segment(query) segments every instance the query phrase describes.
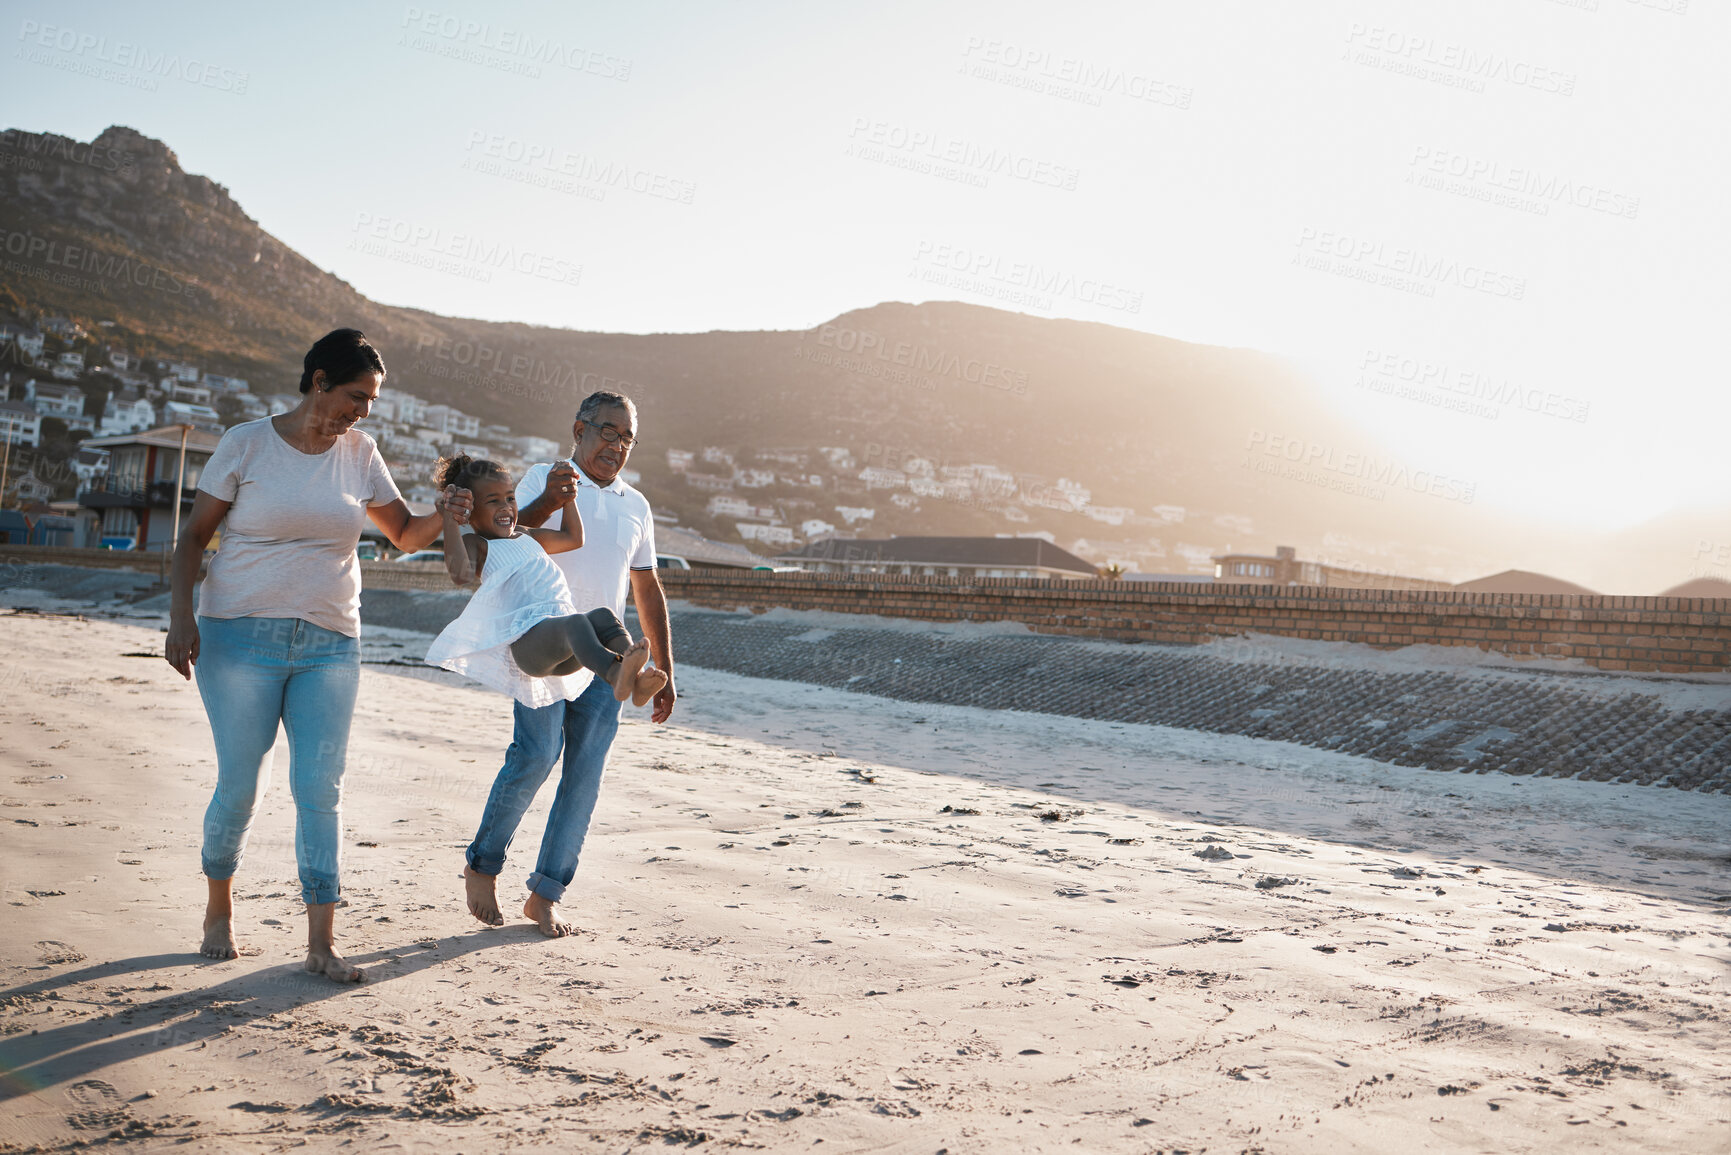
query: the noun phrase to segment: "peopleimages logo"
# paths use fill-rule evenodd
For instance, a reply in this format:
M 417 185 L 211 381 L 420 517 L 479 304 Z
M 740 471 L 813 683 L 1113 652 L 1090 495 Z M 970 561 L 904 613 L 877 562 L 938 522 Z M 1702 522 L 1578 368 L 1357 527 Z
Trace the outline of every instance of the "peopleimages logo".
M 928 270 L 915 269 L 915 275 L 926 281 L 958 288 L 966 288 L 1001 299 L 1012 299 L 1050 309 L 1053 298 L 1062 297 L 1112 310 L 1139 313 L 1144 294 L 1092 278 L 1028 262 L 1007 260 L 997 254 L 922 239 L 916 244 L 915 266 L 928 266 Z
M 92 168 L 105 172 L 130 174 L 136 167 L 136 161 L 129 152 L 78 141 L 55 135 L 27 133 L 17 129 L 8 129 L 0 133 L 0 153 L 35 159 L 48 159 Z
M 1296 471 L 1292 478 L 1356 493 L 1355 486 L 1372 487 L 1361 495 L 1382 499 L 1376 487 L 1397 488 L 1471 505 L 1476 494 L 1476 483 L 1421 469 L 1415 470 L 1393 459 L 1352 451 L 1338 451 L 1332 446 L 1252 428 L 1248 435 L 1246 464 L 1261 471 L 1289 475 L 1274 467 L 1283 464 Z M 1336 478 L 1349 484 L 1333 484 Z
M 1475 369 L 1372 348 L 1362 354 L 1358 386 L 1376 392 L 1434 403 L 1477 416 L 1497 417 L 1504 406 L 1534 414 L 1582 423 L 1587 420 L 1591 403 L 1554 392 L 1526 387 Z
M 964 70 L 976 77 L 1073 99 L 1081 96 L 1085 103 L 1100 104 L 1102 95 L 1112 95 L 1178 109 L 1189 109 L 1193 95 L 1192 88 L 1139 71 L 1118 68 L 1001 40 L 969 36 L 963 49 Z
M 1574 74 L 1542 66 L 1507 55 L 1373 25 L 1352 22 L 1347 33 L 1348 57 L 1357 63 L 1381 67 L 1391 71 L 1406 72 L 1421 79 L 1456 78 L 1476 91 L 1481 91 L 1488 80 L 1562 96 L 1572 96 L 1577 81 Z
M 1506 200 L 1494 202 L 1517 208 L 1525 207 L 1519 198 L 1528 198 L 1539 215 L 1548 215 L 1550 204 L 1567 204 L 1578 208 L 1633 220 L 1639 211 L 1640 199 L 1586 182 L 1579 182 L 1528 166 L 1512 166 L 1490 159 L 1419 144 L 1412 153 L 1408 178 L 1424 187 L 1487 199 L 1496 194 L 1509 194 Z
M 179 80 L 191 84 L 237 95 L 245 95 L 250 79 L 249 73 L 212 64 L 171 52 L 155 51 L 140 45 L 66 27 L 26 19 L 22 21 L 18 39 L 30 48 L 51 50 L 94 66 L 105 65 L 153 77 Z
M 984 145 L 938 132 L 865 117 L 854 117 L 850 132 L 849 155 L 885 163 L 894 163 L 897 158 L 906 158 L 916 171 L 929 171 L 930 165 L 955 167 L 958 171 L 983 177 L 1002 176 L 1074 192 L 1079 178 L 1079 169 L 1026 155 L 1008 147 Z
M 451 232 L 399 218 L 359 212 L 356 216 L 350 247 L 374 255 L 388 255 L 388 247 L 394 247 L 402 253 L 424 256 L 437 271 L 460 272 L 461 267 L 436 268 L 437 259 L 446 258 L 460 263 L 474 273 L 484 274 L 503 269 L 565 285 L 579 285 L 583 265 L 558 257 L 469 233 Z
M 406 8 L 400 26 L 417 40 L 407 41 L 408 46 L 478 63 L 487 61 L 467 55 L 471 52 L 493 53 L 508 61 L 531 68 L 535 65 L 547 64 L 622 82 L 630 80 L 632 61 L 528 31 L 412 6 Z
M 464 167 L 495 175 L 505 175 L 504 164 L 556 178 L 566 178 L 580 185 L 594 185 L 599 193 L 607 189 L 621 189 L 649 197 L 691 205 L 696 187 L 693 182 L 577 152 L 543 142 L 527 141 L 501 134 L 472 129 L 468 134 Z M 541 183 L 532 179 L 527 183 Z
M 1527 284 L 1526 279 L 1469 262 L 1433 255 L 1414 248 L 1388 246 L 1382 241 L 1335 231 L 1303 227 L 1295 243 L 1300 251 L 1293 263 L 1319 268 L 1312 261 L 1335 262 L 1325 270 L 1374 281 L 1387 277 L 1394 287 L 1447 285 L 1511 301 L 1523 301 Z
M 0 230 L 0 251 L 41 267 L 38 272 L 59 269 L 90 275 L 93 279 L 84 282 L 85 287 L 107 286 L 113 284 L 142 287 L 175 295 L 192 292 L 197 278 L 175 274 L 165 269 L 127 257 L 104 252 L 86 245 L 72 244 L 23 231 Z M 9 271 L 25 272 L 28 266 L 19 265 Z M 72 282 L 62 280 L 56 283 L 68 284 Z

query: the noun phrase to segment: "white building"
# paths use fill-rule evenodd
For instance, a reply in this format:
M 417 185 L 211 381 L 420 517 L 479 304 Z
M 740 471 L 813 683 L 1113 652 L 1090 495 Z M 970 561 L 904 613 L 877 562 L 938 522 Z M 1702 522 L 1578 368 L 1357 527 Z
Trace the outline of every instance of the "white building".
M 423 424 L 428 406 L 424 400 L 416 396 L 391 389 L 381 389 L 378 400 L 374 404 L 371 411 L 373 416 L 382 420 L 412 425 Z
M 110 366 L 118 372 L 128 372 L 137 370 L 140 366 L 140 358 L 126 350 L 112 347 L 107 350 L 107 358 Z
M 196 384 L 202 376 L 200 369 L 195 365 L 173 361 L 164 361 L 159 362 L 163 373 L 190 384 Z
M 380 437 L 379 444 L 382 456 L 389 460 L 410 463 L 424 462 L 429 463 L 438 459 L 439 455 L 438 449 L 432 444 L 415 437 L 405 437 L 400 435 L 387 433 Z
M 54 417 L 69 421 L 81 417 L 84 412 L 86 398 L 84 392 L 74 386 L 37 381 L 33 381 L 27 387 L 27 400 L 33 402 L 38 412 L 45 417 Z
M 768 545 L 791 546 L 794 540 L 793 531 L 787 527 L 740 522 L 736 524 L 736 529 L 742 538 L 751 541 L 759 541 Z
M 247 392 L 249 388 L 249 382 L 245 379 L 210 373 L 205 373 L 201 382 L 209 390 L 218 392 L 239 393 Z
M 41 416 L 30 402 L 0 401 L 0 440 L 16 448 L 20 446 L 36 446 L 40 439 L 40 428 Z
M 43 334 L 23 326 L 9 323 L 0 326 L 0 343 L 9 340 L 15 342 L 20 350 L 34 359 L 42 355 L 45 338 Z
M 477 438 L 481 428 L 479 418 L 467 414 L 453 407 L 442 405 L 433 405 L 426 408 L 422 420 L 416 424 L 445 434 L 452 438 Z
M 186 381 L 178 377 L 164 377 L 161 382 L 161 387 L 168 401 L 192 405 L 208 407 L 211 401 L 211 389 L 200 383 Z
M 253 420 L 265 417 L 270 415 L 270 410 L 268 406 L 262 399 L 251 393 L 244 391 L 234 395 L 236 401 L 239 405 L 244 420 Z
M 514 439 L 512 443 L 525 460 L 533 463 L 556 461 L 562 456 L 560 443 L 548 438 L 536 436 L 522 436 Z
M 1124 524 L 1125 520 L 1133 515 L 1134 510 L 1126 507 L 1112 507 L 1088 505 L 1081 511 L 1089 518 L 1109 525 L 1120 526 Z
M 164 425 L 190 425 L 195 428 L 221 434 L 225 429 L 220 417 L 214 409 L 207 405 L 176 401 L 168 401 L 163 406 L 161 419 Z
M 845 523 L 851 527 L 857 522 L 875 519 L 875 508 L 864 507 L 838 506 L 834 508 L 838 515 L 842 517 Z
M 721 447 L 705 447 L 702 451 L 703 461 L 708 464 L 719 465 L 724 465 L 731 468 L 734 463 L 733 455 Z
M 743 497 L 732 497 L 726 494 L 718 494 L 710 498 L 710 518 L 756 518 L 756 507 Z
M 105 474 L 108 468 L 109 451 L 100 449 L 80 449 L 68 463 L 79 480 L 81 488 L 87 486 L 96 478 Z
M 869 466 L 859 471 L 858 478 L 865 483 L 867 489 L 886 489 L 901 488 L 907 484 L 908 478 L 902 471 L 874 466 Z
M 816 518 L 803 521 L 799 527 L 801 535 L 809 539 L 830 536 L 835 533 L 835 527 L 832 523 Z
M 749 489 L 766 487 L 774 484 L 775 478 L 773 471 L 753 468 L 736 469 L 735 474 L 736 484 L 741 488 Z
M 301 402 L 303 394 L 294 394 L 278 393 L 270 395 L 264 399 L 269 415 L 276 415 L 290 412 L 298 407 Z
M 155 409 L 145 397 L 133 391 L 124 391 L 109 397 L 98 432 L 103 437 L 124 435 L 152 428 L 157 424 Z
M 665 452 L 670 471 L 677 473 L 687 472 L 696 459 L 693 451 L 674 449 L 669 449 Z

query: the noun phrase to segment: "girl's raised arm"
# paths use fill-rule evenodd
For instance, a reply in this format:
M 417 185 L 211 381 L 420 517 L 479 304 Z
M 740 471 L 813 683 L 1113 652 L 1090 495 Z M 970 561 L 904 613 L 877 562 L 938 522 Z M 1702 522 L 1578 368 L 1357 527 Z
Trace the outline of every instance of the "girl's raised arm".
M 535 538 L 547 553 L 554 554 L 578 549 L 583 545 L 584 533 L 582 521 L 573 499 L 567 499 L 560 508 L 561 516 L 561 527 L 557 530 L 541 528 L 522 527 L 524 532 Z
M 471 584 L 478 578 L 484 565 L 486 553 L 485 542 L 476 535 L 463 535 L 457 511 L 452 509 L 450 499 L 457 494 L 468 492 L 449 485 L 445 492 L 446 502 L 440 507 L 444 525 L 443 548 L 447 570 L 454 584 L 464 586 Z M 460 509 L 468 503 L 459 503 Z

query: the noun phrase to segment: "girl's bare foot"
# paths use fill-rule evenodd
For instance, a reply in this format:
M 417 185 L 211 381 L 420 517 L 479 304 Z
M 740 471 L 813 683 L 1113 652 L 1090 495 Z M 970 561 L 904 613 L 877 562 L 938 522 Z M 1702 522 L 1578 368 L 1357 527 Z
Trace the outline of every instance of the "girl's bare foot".
M 650 657 L 647 641 L 640 638 L 620 655 L 619 661 L 615 662 L 610 672 L 609 682 L 617 700 L 622 701 L 631 698 L 640 673 Z
M 575 933 L 575 928 L 560 915 L 556 904 L 535 893 L 531 893 L 524 905 L 523 912 L 526 917 L 535 922 L 541 933 L 550 938 L 562 937 Z
M 463 876 L 469 913 L 488 926 L 501 926 L 505 921 L 498 907 L 496 891 L 496 876 L 481 873 L 465 864 Z
M 239 954 L 232 932 L 232 878 L 216 879 L 207 877 L 207 907 L 203 922 L 203 941 L 200 947 L 200 954 L 205 957 L 224 960 L 238 958 Z
M 668 679 L 666 672 L 656 668 L 650 667 L 645 669 L 638 675 L 631 697 L 634 706 L 641 707 L 653 699 L 667 683 Z
M 328 903 L 307 905 L 308 925 L 308 954 L 304 965 L 307 972 L 321 974 L 339 983 L 361 982 L 364 978 L 362 970 L 347 963 L 334 949 L 334 919 L 335 901 Z
M 203 930 L 203 941 L 200 948 L 200 954 L 207 958 L 228 960 L 239 956 L 232 932 L 232 914 L 213 916 L 207 913 Z
M 310 948 L 304 966 L 309 973 L 321 973 L 335 982 L 348 983 L 363 981 L 365 976 L 362 970 L 349 964 L 331 948 Z

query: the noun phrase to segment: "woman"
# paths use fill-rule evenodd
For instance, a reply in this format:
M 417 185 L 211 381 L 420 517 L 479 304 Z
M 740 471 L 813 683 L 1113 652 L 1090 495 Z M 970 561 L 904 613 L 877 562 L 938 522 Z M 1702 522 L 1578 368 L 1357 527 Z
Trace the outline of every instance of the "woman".
M 215 740 L 219 778 L 204 820 L 202 863 L 209 889 L 201 954 L 215 959 L 238 957 L 232 930 L 232 884 L 265 783 L 279 722 L 286 728 L 291 752 L 290 785 L 296 808 L 296 853 L 310 936 L 306 969 L 344 983 L 364 977 L 334 951 L 333 918 L 339 891 L 341 782 L 359 677 L 359 572 L 356 547 L 367 517 L 404 551 L 427 547 L 443 531 L 442 513 L 412 516 L 370 436 L 353 428 L 376 401 L 386 373 L 381 357 L 357 329 L 338 329 L 321 338 L 304 357 L 300 405 L 291 412 L 236 425 L 225 434 L 202 473 L 190 521 L 174 553 L 166 660 L 187 678 L 197 663 L 197 682 Z M 220 525 L 225 531 L 202 588 L 195 619 L 193 589 L 205 548 Z

